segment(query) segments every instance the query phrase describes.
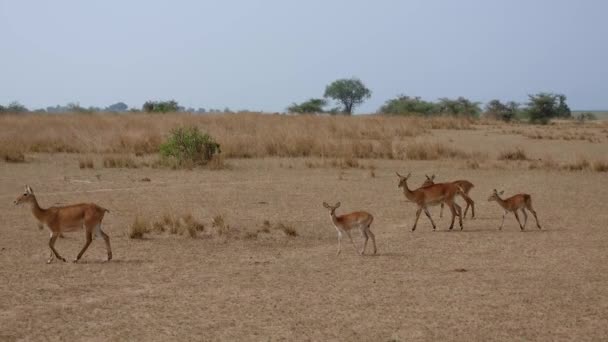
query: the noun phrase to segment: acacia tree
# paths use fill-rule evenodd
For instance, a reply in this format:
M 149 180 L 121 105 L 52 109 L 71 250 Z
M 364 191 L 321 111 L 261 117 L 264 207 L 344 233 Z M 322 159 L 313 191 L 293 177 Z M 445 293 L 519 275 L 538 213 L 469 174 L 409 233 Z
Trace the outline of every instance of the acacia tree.
M 340 79 L 333 82 L 327 86 L 324 95 L 324 97 L 333 99 L 339 102 L 343 105 L 343 112 L 348 115 L 352 115 L 353 108 L 361 104 L 367 99 L 371 97 L 371 92 L 358 78 L 352 78 L 350 79 Z
M 490 101 L 486 106 L 484 116 L 490 117 L 508 122 L 516 118 L 519 108 L 519 104 L 515 102 L 510 101 L 505 104 L 496 99 Z
M 571 112 L 566 102 L 566 96 L 561 94 L 544 93 L 540 93 L 535 95 L 528 95 L 529 99 L 527 111 L 531 121 L 534 123 L 539 123 L 544 124 L 548 123 L 551 118 L 560 117 L 565 117 L 563 118 L 571 117 Z
M 307 101 L 303 102 L 300 104 L 294 103 L 287 108 L 288 112 L 293 113 L 323 113 L 324 111 L 323 107 L 327 105 L 327 100 L 323 99 L 312 98 Z

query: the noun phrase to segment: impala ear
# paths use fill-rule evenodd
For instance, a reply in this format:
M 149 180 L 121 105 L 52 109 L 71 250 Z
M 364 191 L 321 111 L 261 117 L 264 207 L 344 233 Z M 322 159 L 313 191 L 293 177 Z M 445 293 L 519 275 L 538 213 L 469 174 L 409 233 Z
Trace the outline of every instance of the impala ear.
M 329 205 L 325 202 L 323 202 L 323 205 L 324 207 L 329 209 Z
M 27 185 L 25 185 L 25 192 L 29 194 L 33 194 L 33 190 Z
M 432 180 L 436 179 L 435 178 L 435 174 L 432 174 L 431 179 Z
M 396 174 L 399 178 L 403 178 L 405 177 L 401 176 L 397 171 Z
M 337 202 L 334 207 L 334 209 L 336 209 L 340 207 L 341 203 L 339 202 Z
M 496 194 L 498 193 L 496 189 L 493 189 L 493 193 Z
M 504 190 L 500 192 L 499 195 L 502 195 L 504 192 Z

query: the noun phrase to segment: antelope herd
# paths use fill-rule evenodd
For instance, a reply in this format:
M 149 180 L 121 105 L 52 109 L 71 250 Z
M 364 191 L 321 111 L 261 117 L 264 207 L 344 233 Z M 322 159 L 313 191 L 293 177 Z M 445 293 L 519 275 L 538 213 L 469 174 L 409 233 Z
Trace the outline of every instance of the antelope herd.
M 66 258 L 62 258 L 55 248 L 55 242 L 60 235 L 65 232 L 73 232 L 84 228 L 86 239 L 84 246 L 73 261 L 77 263 L 92 242 L 93 233 L 103 238 L 106 246 L 108 262 L 112 259 L 112 254 L 109 236 L 102 229 L 102 223 L 105 213 L 110 211 L 92 203 L 85 203 L 44 209 L 40 207 L 31 187 L 25 185 L 25 192 L 14 201 L 15 205 L 26 203 L 30 205 L 33 214 L 37 220 L 40 230 L 45 226 L 50 230 L 49 248 L 51 252 L 47 263 L 51 263 L 55 257 L 65 262 Z M 407 200 L 414 203 L 417 207 L 415 220 L 411 230 L 415 231 L 420 215 L 423 211 L 430 221 L 434 231 L 437 227 L 429 211 L 429 207 L 439 205 L 441 206 L 440 218 L 442 216 L 443 208 L 446 204 L 451 211 L 451 223 L 448 229 L 452 231 L 457 216 L 462 231 L 463 227 L 463 218 L 471 207 L 471 218 L 475 218 L 475 210 L 474 201 L 469 197 L 469 193 L 474 186 L 471 182 L 464 180 L 442 183 L 434 183 L 435 175 L 430 176 L 426 175 L 426 181 L 417 189 L 410 189 L 408 183 L 411 173 L 406 176 L 396 173 L 399 178 L 398 188 L 403 188 L 403 192 Z M 336 209 L 340 207 L 340 201 L 332 206 L 323 201 L 323 206 L 329 210 L 331 220 L 338 233 L 338 246 L 337 255 L 341 254 L 341 242 L 343 233 L 347 235 L 357 253 L 364 255 L 370 237 L 373 244 L 373 254 L 377 252 L 375 237 L 370 228 L 374 218 L 369 212 L 359 211 L 341 215 L 336 215 Z M 505 199 L 500 198 L 504 191 L 498 192 L 495 188 L 487 201 L 497 201 L 504 210 L 501 224 L 498 229 L 502 230 L 506 214 L 512 211 L 522 231 L 525 229 L 528 217 L 526 210 L 530 211 L 533 215 L 538 229 L 541 229 L 536 212 L 532 207 L 531 195 L 527 194 L 517 194 Z M 350 231 L 359 229 L 364 240 L 362 249 L 358 250 L 353 240 Z M 455 202 L 456 194 L 466 201 L 466 207 L 463 214 L 461 207 Z M 519 218 L 518 209 L 524 216 L 523 226 Z

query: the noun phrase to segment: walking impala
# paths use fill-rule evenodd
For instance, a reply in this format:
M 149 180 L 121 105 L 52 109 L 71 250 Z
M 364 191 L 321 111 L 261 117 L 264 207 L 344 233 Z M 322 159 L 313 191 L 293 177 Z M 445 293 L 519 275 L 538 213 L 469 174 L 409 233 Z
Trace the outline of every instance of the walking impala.
M 86 232 L 86 242 L 82 249 L 73 261 L 76 262 L 80 259 L 91 243 L 93 231 L 98 235 L 102 236 L 106 245 L 108 261 L 112 259 L 112 254 L 109 237 L 101 228 L 103 217 L 108 210 L 93 204 L 80 204 L 42 209 L 39 205 L 32 189 L 26 185 L 25 192 L 14 201 L 15 206 L 25 203 L 29 203 L 33 214 L 37 220 L 41 229 L 46 225 L 51 232 L 50 236 L 49 245 L 51 252 L 47 263 L 51 263 L 54 257 L 65 262 L 65 258 L 61 257 L 54 246 L 57 239 L 61 233 L 77 231 L 84 227 Z
M 341 254 L 341 244 L 342 234 L 345 233 L 349 238 L 354 248 L 360 255 L 364 254 L 369 237 L 372 240 L 375 255 L 377 251 L 374 233 L 371 232 L 370 227 L 373 221 L 373 216 L 367 212 L 361 211 L 354 212 L 347 214 L 336 216 L 335 211 L 340 205 L 340 201 L 333 206 L 332 206 L 323 201 L 323 206 L 330 211 L 330 217 L 338 233 L 338 250 L 336 255 Z M 358 228 L 365 240 L 362 250 L 359 252 L 351 236 L 350 231 L 355 228 Z
M 474 211 L 474 202 L 468 195 L 470 191 L 474 186 L 472 183 L 466 180 L 458 180 L 450 183 L 458 185 L 467 196 L 461 196 L 467 204 L 463 215 L 466 219 L 467 210 L 471 207 L 472 213 L 471 218 L 475 218 Z M 430 177 L 425 174 L 426 179 L 422 186 L 425 187 L 434 184 L 435 175 L 434 174 Z M 441 203 L 440 216 L 441 218 L 444 207 L 444 203 Z
M 532 207 L 531 196 L 528 194 L 518 194 L 503 200 L 500 196 L 504 193 L 504 191 L 498 192 L 495 188 L 493 192 L 488 199 L 488 201 L 496 201 L 504 210 L 501 225 L 499 228 L 501 231 L 504 224 L 505 215 L 509 212 L 513 212 L 520 226 L 520 229 L 523 231 L 526 225 L 528 216 L 527 217 L 526 209 L 533 213 L 538 229 L 542 229 L 538 221 L 537 215 L 535 211 Z M 524 215 L 524 222 L 523 227 L 520 221 L 517 212 L 520 208 Z
M 430 185 L 426 187 L 422 187 L 415 190 L 410 190 L 407 184 L 407 180 L 411 175 L 411 173 L 404 177 L 397 173 L 396 173 L 400 180 L 398 186 L 403 188 L 404 194 L 407 199 L 417 204 L 419 209 L 416 212 L 416 219 L 411 231 L 415 230 L 422 210 L 430 220 L 434 230 L 436 230 L 436 226 L 428 210 L 428 206 L 438 205 L 442 203 L 446 203 L 450 209 L 452 214 L 452 218 L 449 230 L 452 230 L 456 216 L 459 216 L 459 223 L 462 231 L 463 228 L 461 208 L 454 202 L 454 198 L 457 193 L 461 194 L 461 196 L 466 196 L 458 186 L 452 183 L 439 183 Z

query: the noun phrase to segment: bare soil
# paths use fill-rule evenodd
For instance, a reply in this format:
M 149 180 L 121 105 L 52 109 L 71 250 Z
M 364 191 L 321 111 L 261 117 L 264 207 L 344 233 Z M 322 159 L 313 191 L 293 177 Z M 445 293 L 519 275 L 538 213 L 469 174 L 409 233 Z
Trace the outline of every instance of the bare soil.
M 533 170 L 518 162 L 503 162 L 504 167 L 468 169 L 462 160 L 413 161 L 361 160 L 367 168 L 310 167 L 310 159 L 229 159 L 230 169 L 179 171 L 147 168 L 129 169 L 78 169 L 78 154 L 27 154 L 27 163 L 0 163 L 0 340 L 100 340 L 290 340 L 397 341 L 430 340 L 529 340 L 600 341 L 608 337 L 608 211 L 608 173 Z M 28 208 L 13 206 L 12 201 L 22 193 L 24 183 L 32 186 L 42 207 L 92 201 L 111 210 L 104 220 L 104 230 L 110 235 L 115 259 L 104 264 L 105 248 L 101 239 L 95 240 L 79 264 L 57 262 L 46 265 L 48 232 L 39 230 Z M 449 209 L 440 220 L 438 207 L 431 210 L 439 229 L 434 233 L 427 218 L 422 215 L 416 232 L 410 232 L 416 208 L 398 190 L 396 172 L 413 172 L 411 187 L 421 184 L 425 174 L 436 173 L 438 181 L 466 179 L 476 184 L 470 194 L 476 203 L 476 220 L 466 219 L 464 230 L 448 231 Z M 245 230 L 256 230 L 265 220 L 285 223 L 297 229 L 298 237 L 259 234 L 257 239 L 224 239 L 203 234 L 201 238 L 163 234 L 149 234 L 142 240 L 130 240 L 126 233 L 135 216 L 158 218 L 165 213 L 190 213 L 210 230 L 213 217 L 221 214 L 229 225 Z M 551 156 L 557 160 L 570 160 L 574 156 L 605 157 L 607 142 L 530 140 L 520 135 L 500 134 L 487 130 L 438 132 L 433 138 L 465 148 L 494 154 L 505 146 L 523 146 L 532 158 Z M 341 256 L 336 257 L 337 237 L 322 201 L 343 203 L 337 214 L 366 209 L 376 217 L 372 226 L 378 245 L 378 255 L 358 256 L 346 238 Z M 531 216 L 525 231 L 521 232 L 513 215 L 507 216 L 503 231 L 497 231 L 503 211 L 487 199 L 494 187 L 509 194 L 529 192 L 543 228 L 538 231 Z M 64 258 L 73 259 L 84 242 L 84 232 L 68 234 L 55 245 Z M 355 241 L 360 248 L 362 237 L 354 233 Z

